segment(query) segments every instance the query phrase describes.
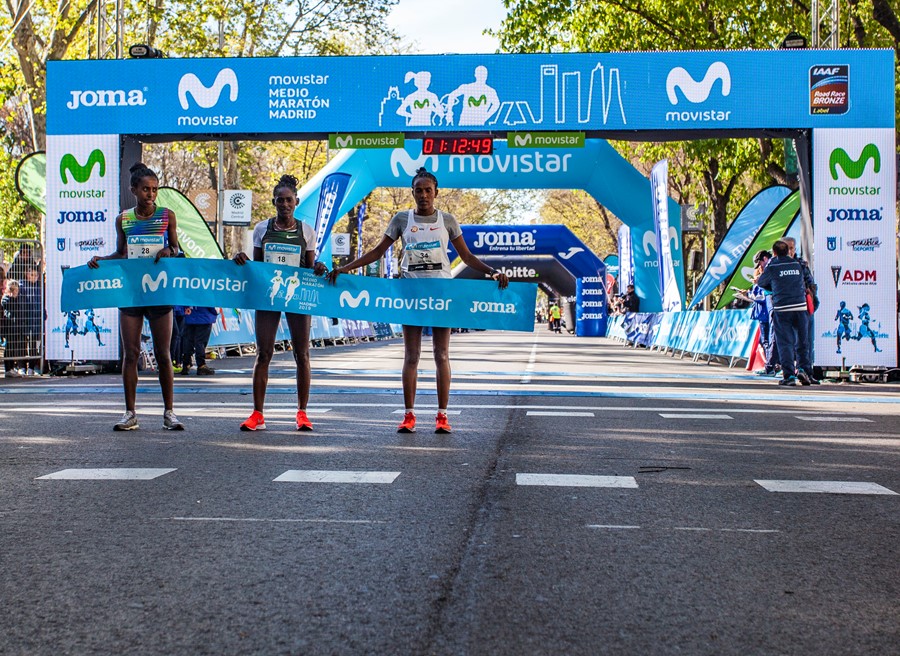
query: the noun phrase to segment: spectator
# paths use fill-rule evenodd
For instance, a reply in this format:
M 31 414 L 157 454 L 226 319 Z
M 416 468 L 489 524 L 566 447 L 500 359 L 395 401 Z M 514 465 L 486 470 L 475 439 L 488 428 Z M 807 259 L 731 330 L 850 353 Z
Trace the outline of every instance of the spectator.
M 795 259 L 789 256 L 789 245 L 781 239 L 773 244 L 774 259 L 770 260 L 757 282 L 760 288 L 773 292 L 773 320 L 776 339 L 783 380 L 778 384 L 796 387 L 798 380 L 805 385 L 812 384 L 809 374 L 812 365 L 809 359 L 808 332 L 809 314 L 807 310 L 806 295 L 807 289 L 814 286 L 814 282 L 808 269 Z
M 185 307 L 184 312 L 184 332 L 182 338 L 182 362 L 181 375 L 188 375 L 191 368 L 191 355 L 193 354 L 197 367 L 197 375 L 213 375 L 216 371 L 207 365 L 205 355 L 207 346 L 211 333 L 211 328 L 218 316 L 216 308 L 212 307 Z
M 755 273 L 751 289 L 747 292 L 740 291 L 735 295 L 753 303 L 751 310 L 751 318 L 758 321 L 760 329 L 760 343 L 763 348 L 766 359 L 764 375 L 774 374 L 777 358 L 774 346 L 774 334 L 771 321 L 771 295 L 756 284 L 771 257 L 771 253 L 766 250 L 760 250 L 754 255 Z
M 814 353 L 814 342 L 815 338 L 814 313 L 818 308 L 820 303 L 817 294 L 817 287 L 814 282 L 811 287 L 807 289 L 807 293 L 812 297 L 813 314 L 810 314 L 808 324 L 808 357 L 811 368 L 815 358 Z M 809 275 L 812 280 L 809 264 L 802 258 L 797 256 L 796 249 L 796 240 L 792 237 L 786 237 L 782 240 L 788 244 L 790 257 L 796 259 Z M 818 382 L 813 376 L 812 368 L 809 372 L 812 384 L 817 384 Z
M 39 269 L 33 267 L 26 270 L 25 279 L 20 285 L 20 296 L 23 307 L 23 321 L 24 343 L 26 375 L 33 376 L 37 368 L 38 375 L 41 371 L 42 333 L 44 315 L 43 300 L 43 284 L 41 280 Z
M 28 269 L 33 268 L 40 270 L 40 262 L 39 258 L 35 256 L 32 244 L 28 243 L 22 243 L 17 254 L 14 257 L 9 269 L 7 276 L 11 280 L 24 281 Z
M 183 351 L 183 336 L 185 328 L 185 310 L 184 306 L 176 306 L 173 306 L 173 322 L 172 335 L 170 343 L 170 354 L 173 361 L 173 373 L 181 373 L 182 369 L 181 363 Z
M 21 378 L 25 373 L 21 370 L 22 360 L 25 355 L 25 327 L 24 304 L 20 294 L 20 286 L 17 280 L 8 280 L 6 290 L 0 301 L 0 308 L 2 308 L 3 321 L 6 344 L 4 363 L 6 378 Z
M 640 311 L 640 299 L 636 293 L 634 285 L 627 285 L 626 289 L 626 293 L 622 298 L 622 305 L 624 313 L 635 313 Z
M 561 333 L 561 311 L 557 302 L 554 301 L 551 305 L 549 311 L 549 315 L 550 319 L 548 328 L 554 332 Z

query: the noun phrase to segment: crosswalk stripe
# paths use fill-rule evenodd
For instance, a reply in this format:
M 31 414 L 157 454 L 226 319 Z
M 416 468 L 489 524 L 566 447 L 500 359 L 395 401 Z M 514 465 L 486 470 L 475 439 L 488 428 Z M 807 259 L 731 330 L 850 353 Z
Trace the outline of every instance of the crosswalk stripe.
M 525 414 L 528 416 L 537 416 L 560 417 L 593 417 L 596 415 L 592 412 L 561 411 L 540 411 L 530 410 Z
M 639 486 L 634 477 L 624 476 L 571 475 L 558 474 L 516 473 L 516 484 L 522 486 L 551 486 L 576 487 L 630 488 L 635 489 Z
M 818 416 L 814 415 L 810 416 L 805 416 L 799 415 L 795 418 L 805 421 L 826 422 L 837 422 L 860 423 L 874 423 L 870 419 L 859 417 Z
M 336 471 L 314 470 L 289 470 L 275 478 L 273 482 L 300 482 L 323 483 L 355 483 L 378 484 L 390 484 L 399 476 L 401 472 L 373 471 Z
M 789 480 L 755 480 L 755 482 L 770 492 L 803 493 L 857 494 L 870 495 L 897 495 L 897 493 L 878 484 L 867 482 L 833 481 Z
M 723 414 L 688 413 L 671 413 L 673 414 L 665 413 L 659 413 L 660 417 L 670 419 L 719 419 L 732 420 L 733 417 Z
M 173 468 L 90 468 L 88 469 L 67 469 L 35 478 L 37 480 L 151 480 L 177 470 Z

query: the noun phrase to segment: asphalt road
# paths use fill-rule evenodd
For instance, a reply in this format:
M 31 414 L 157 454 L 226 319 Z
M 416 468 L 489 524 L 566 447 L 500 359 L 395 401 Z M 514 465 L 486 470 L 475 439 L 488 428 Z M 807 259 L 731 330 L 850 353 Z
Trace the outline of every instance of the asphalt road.
M 140 431 L 116 434 L 110 429 L 124 409 L 116 376 L 1 381 L 0 411 L 0 654 L 503 654 L 791 654 L 900 654 L 900 385 L 880 384 L 784 388 L 743 371 L 541 330 L 534 334 L 474 333 L 453 336 L 452 435 L 433 434 L 433 366 L 423 357 L 417 434 L 398 435 L 400 340 L 313 350 L 312 434 L 293 431 L 294 387 L 290 354 L 277 355 L 267 405 L 267 432 L 242 433 L 237 426 L 250 413 L 250 357 L 217 361 L 215 377 L 176 376 L 176 410 L 188 429 L 182 433 L 163 431 L 158 387 L 152 375 L 142 375 L 138 397 Z M 139 468 L 147 480 L 109 480 Z

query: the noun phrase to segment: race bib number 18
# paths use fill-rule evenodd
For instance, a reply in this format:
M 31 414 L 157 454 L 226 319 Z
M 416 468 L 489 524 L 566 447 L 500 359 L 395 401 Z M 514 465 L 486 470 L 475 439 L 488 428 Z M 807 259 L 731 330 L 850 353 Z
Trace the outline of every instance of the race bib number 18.
M 279 243 L 266 243 L 264 246 L 264 261 L 271 264 L 282 265 L 294 267 L 301 267 L 302 248 L 298 245 Z

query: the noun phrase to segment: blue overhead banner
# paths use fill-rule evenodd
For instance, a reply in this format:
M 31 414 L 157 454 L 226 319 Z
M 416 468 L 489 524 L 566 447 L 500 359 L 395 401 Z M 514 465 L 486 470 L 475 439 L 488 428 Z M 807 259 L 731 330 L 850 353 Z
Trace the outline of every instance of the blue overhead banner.
M 104 260 L 96 270 L 84 265 L 67 270 L 63 278 L 61 307 L 63 311 L 95 308 L 169 305 L 230 307 L 259 310 L 272 310 L 367 321 L 424 326 L 527 331 L 533 330 L 536 284 L 512 283 L 502 291 L 495 282 L 437 279 L 391 280 L 363 276 L 341 275 L 334 286 L 308 270 L 250 261 L 241 267 L 232 261 L 164 258 L 157 263 L 150 260 Z
M 445 55 L 53 61 L 47 63 L 47 134 L 253 134 L 385 132 L 561 130 L 723 130 L 830 127 L 893 127 L 894 54 L 892 50 L 845 50 L 835 51 L 805 50 Z M 823 77 L 833 80 L 825 99 L 819 85 Z M 778 102 L 760 102 L 761 95 Z

